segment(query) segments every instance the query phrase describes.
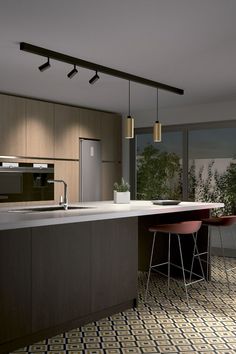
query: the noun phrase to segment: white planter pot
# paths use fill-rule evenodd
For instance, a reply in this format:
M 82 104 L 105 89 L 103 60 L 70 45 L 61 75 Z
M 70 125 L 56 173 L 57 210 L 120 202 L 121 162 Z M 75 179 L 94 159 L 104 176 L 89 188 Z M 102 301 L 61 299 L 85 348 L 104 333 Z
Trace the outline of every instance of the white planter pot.
M 130 203 L 130 192 L 128 191 L 124 192 L 120 192 L 114 191 L 114 203 L 121 204 L 125 204 Z

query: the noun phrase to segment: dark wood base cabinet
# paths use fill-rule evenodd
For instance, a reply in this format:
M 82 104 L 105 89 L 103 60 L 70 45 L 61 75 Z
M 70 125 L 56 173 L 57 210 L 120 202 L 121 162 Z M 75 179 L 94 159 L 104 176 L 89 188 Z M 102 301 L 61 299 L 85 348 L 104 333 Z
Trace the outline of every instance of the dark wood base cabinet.
M 4 231 L 0 231 L 0 353 L 5 353 L 92 321 L 112 314 L 133 306 L 137 300 L 138 239 L 138 218 L 124 218 L 109 220 L 56 225 Z

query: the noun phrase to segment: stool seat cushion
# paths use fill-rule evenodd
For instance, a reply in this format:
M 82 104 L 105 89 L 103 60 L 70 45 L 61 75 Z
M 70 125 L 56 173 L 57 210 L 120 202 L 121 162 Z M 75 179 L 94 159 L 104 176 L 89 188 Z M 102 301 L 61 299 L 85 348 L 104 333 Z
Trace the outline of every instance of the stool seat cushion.
M 163 224 L 151 226 L 149 229 L 150 232 L 159 232 L 177 234 L 191 234 L 197 232 L 201 226 L 202 222 L 200 221 L 185 221 L 187 222 L 182 222 L 170 224 Z
M 236 223 L 236 215 L 231 215 L 229 216 L 213 217 L 211 218 L 203 219 L 202 222 L 204 225 L 215 226 L 229 226 L 235 223 Z

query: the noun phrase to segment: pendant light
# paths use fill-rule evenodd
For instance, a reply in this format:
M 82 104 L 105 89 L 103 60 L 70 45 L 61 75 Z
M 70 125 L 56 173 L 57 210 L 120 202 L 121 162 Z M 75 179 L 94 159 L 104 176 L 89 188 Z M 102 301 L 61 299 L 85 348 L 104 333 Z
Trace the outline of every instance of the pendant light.
M 130 114 L 130 79 L 129 82 L 129 94 L 128 101 L 129 111 L 127 118 L 126 116 L 125 129 L 125 138 L 130 139 L 134 138 L 134 119 Z
M 153 129 L 153 141 L 156 142 L 161 142 L 161 132 L 162 134 L 161 128 L 161 124 L 158 119 L 158 88 L 157 91 L 157 118 L 154 124 Z

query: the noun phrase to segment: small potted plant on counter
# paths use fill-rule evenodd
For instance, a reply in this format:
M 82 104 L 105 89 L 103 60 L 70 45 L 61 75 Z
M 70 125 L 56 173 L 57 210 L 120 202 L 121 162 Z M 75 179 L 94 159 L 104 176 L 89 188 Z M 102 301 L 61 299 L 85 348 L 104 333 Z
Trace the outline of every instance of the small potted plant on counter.
M 130 202 L 130 187 L 129 183 L 124 181 L 123 176 L 120 184 L 116 182 L 114 184 L 114 203 L 121 204 L 131 203 Z

